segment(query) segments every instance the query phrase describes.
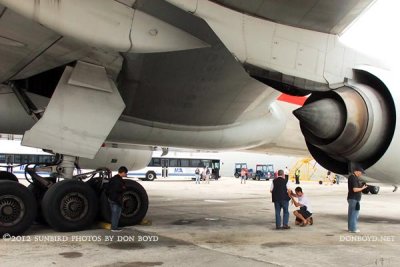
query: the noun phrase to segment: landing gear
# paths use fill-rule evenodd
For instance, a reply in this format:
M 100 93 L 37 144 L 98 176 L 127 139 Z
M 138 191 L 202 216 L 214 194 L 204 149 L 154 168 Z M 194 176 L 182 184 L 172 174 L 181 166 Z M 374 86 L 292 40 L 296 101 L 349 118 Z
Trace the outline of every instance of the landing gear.
M 124 179 L 126 190 L 123 196 L 122 211 L 120 219 L 120 225 L 125 226 L 134 225 L 140 223 L 144 218 L 147 212 L 149 203 L 147 194 L 144 188 L 140 184 L 135 181 Z M 111 221 L 111 212 L 109 203 L 104 191 L 101 195 L 101 214 L 103 219 L 109 222 Z
M 2 238 L 4 234 L 15 235 L 19 235 L 28 229 L 36 217 L 37 207 L 35 199 L 32 193 L 24 186 L 13 181 L 0 181 L 0 235 Z
M 27 187 L 12 180 L 0 179 L 0 238 L 5 234 L 16 235 L 21 234 L 28 229 L 35 219 L 39 222 L 45 222 L 58 231 L 77 231 L 87 229 L 98 217 L 103 217 L 106 221 L 110 221 L 111 215 L 109 204 L 104 192 L 112 173 L 107 169 L 100 169 L 86 173 L 74 175 L 75 157 L 64 156 L 59 158 L 51 164 L 45 166 L 40 164 L 26 167 L 26 178 L 31 184 Z M 120 224 L 124 226 L 134 225 L 141 222 L 147 213 L 149 203 L 146 191 L 139 183 L 128 179 L 124 179 L 126 187 L 123 197 L 123 208 L 120 220 Z M 43 177 L 38 174 L 42 167 L 50 168 L 58 172 L 49 177 Z
M 96 194 L 90 186 L 82 181 L 74 180 L 65 180 L 55 184 L 50 188 L 48 189 L 43 198 L 42 203 L 43 214 L 48 224 L 58 231 L 76 231 L 83 230 L 92 224 L 97 214 L 98 206 L 98 202 Z

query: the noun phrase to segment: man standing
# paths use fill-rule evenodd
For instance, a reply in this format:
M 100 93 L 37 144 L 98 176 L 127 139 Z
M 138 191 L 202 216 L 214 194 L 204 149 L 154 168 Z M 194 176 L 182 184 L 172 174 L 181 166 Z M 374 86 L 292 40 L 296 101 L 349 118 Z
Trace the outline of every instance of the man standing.
M 296 184 L 300 184 L 300 180 L 299 182 L 300 176 L 300 169 L 298 168 L 297 170 L 296 168 L 295 175 Z
M 289 171 L 287 166 L 286 165 L 284 172 L 284 177 L 287 182 L 289 178 Z
M 360 207 L 361 193 L 368 185 L 361 185 L 359 178 L 365 171 L 359 166 L 355 166 L 353 169 L 353 173 L 349 176 L 348 181 L 348 194 L 347 198 L 348 204 L 348 231 L 352 233 L 358 233 L 361 231 L 357 227 L 358 220 Z
M 199 168 L 196 168 L 195 173 L 196 180 L 196 184 L 200 184 L 200 172 Z
M 290 226 L 288 226 L 289 217 L 289 213 L 288 209 L 291 192 L 290 186 L 289 185 L 289 181 L 284 178 L 284 170 L 278 170 L 278 177 L 274 179 L 271 185 L 270 191 L 272 194 L 272 202 L 274 202 L 275 209 L 275 213 L 276 229 L 290 229 Z M 281 226 L 281 209 L 283 209 L 283 226 Z
M 246 177 L 247 179 L 246 174 L 247 176 L 246 169 L 244 168 L 241 169 L 241 175 L 240 173 L 241 177 L 241 185 L 242 183 L 246 184 Z
M 108 183 L 107 192 L 108 200 L 110 205 L 111 211 L 111 232 L 120 232 L 122 229 L 118 227 L 120 217 L 122 210 L 122 204 L 123 194 L 126 188 L 123 177 L 127 177 L 128 170 L 125 166 L 121 166 L 118 170 L 118 174 L 112 177 Z

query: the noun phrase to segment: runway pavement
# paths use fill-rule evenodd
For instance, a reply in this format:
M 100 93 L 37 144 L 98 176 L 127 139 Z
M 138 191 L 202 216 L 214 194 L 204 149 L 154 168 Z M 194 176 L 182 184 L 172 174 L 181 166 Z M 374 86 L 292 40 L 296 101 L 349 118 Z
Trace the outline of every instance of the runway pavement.
M 22 236 L 0 240 L 0 266 L 91 266 L 300 266 L 400 266 L 400 192 L 391 193 L 392 187 L 381 187 L 381 192 L 377 195 L 362 195 L 359 227 L 362 233 L 353 234 L 347 233 L 347 184 L 333 185 L 318 185 L 315 181 L 300 184 L 312 203 L 314 214 L 314 225 L 303 227 L 295 226 L 292 213 L 290 219 L 291 230 L 275 230 L 273 205 L 269 191 L 270 182 L 262 181 L 249 181 L 245 184 L 240 184 L 240 180 L 226 177 L 210 183 L 197 185 L 193 182 L 172 181 L 140 182 L 147 190 L 150 201 L 150 207 L 146 218 L 151 224 L 128 227 L 118 234 L 113 234 L 109 231 L 96 226 L 86 231 L 70 233 L 58 233 L 45 226 L 35 225 Z M 294 211 L 294 205 L 289 210 Z

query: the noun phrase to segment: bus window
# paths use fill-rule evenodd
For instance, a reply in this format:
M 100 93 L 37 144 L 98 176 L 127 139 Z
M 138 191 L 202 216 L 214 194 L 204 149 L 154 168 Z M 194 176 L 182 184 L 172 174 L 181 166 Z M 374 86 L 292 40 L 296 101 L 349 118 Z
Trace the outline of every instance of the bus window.
M 189 167 L 189 160 L 187 159 L 181 159 L 180 162 L 180 167 Z
M 6 155 L 4 154 L 0 154 L 0 163 L 6 163 Z
M 201 160 L 202 162 L 203 167 L 211 167 L 210 160 Z
M 37 162 L 36 157 L 36 155 L 29 155 L 28 158 L 28 163 L 36 163 Z
M 18 154 L 14 155 L 14 164 L 21 164 L 21 155 L 16 155 Z
M 178 159 L 169 159 L 169 167 L 179 167 L 178 164 Z
M 28 155 L 24 154 L 26 155 L 21 155 L 21 163 L 23 164 L 27 164 L 28 163 L 28 159 L 29 159 Z
M 193 167 L 197 168 L 198 167 L 202 167 L 201 163 L 199 159 L 191 159 L 190 162 L 190 166 Z
M 218 161 L 213 161 L 213 169 L 220 169 L 220 162 Z
M 38 155 L 38 162 L 41 163 L 50 163 L 54 160 L 52 158 L 54 157 L 50 155 Z
M 153 158 L 152 162 L 152 166 L 161 166 L 161 162 L 160 158 Z

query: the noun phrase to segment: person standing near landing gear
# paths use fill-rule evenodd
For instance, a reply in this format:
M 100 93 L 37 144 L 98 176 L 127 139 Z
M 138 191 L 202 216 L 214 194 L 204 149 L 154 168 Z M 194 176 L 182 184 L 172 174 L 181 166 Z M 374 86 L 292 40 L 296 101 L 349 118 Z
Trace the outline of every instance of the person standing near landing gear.
M 121 214 L 122 210 L 122 206 L 123 194 L 126 189 L 125 183 L 124 182 L 123 177 L 127 177 L 128 170 L 125 166 L 121 166 L 118 170 L 118 174 L 112 177 L 109 182 L 106 191 L 111 210 L 111 232 L 120 232 L 122 229 L 118 227 L 119 221 Z

